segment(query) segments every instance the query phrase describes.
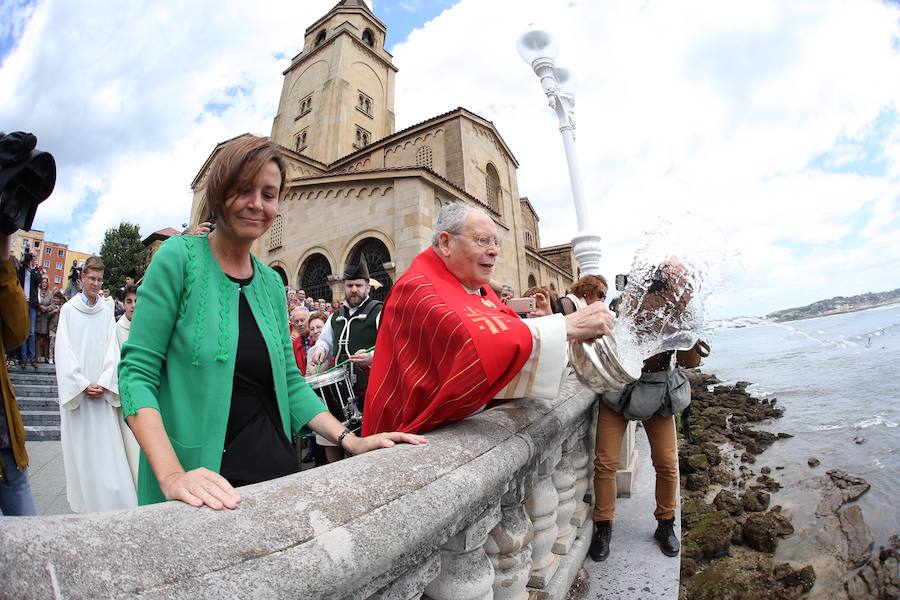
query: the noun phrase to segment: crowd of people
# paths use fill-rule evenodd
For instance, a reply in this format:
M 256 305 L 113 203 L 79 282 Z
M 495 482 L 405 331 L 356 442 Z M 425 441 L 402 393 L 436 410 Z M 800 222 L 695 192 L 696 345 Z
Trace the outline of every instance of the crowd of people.
M 54 315 L 31 330 L 48 338 L 57 372 L 68 499 L 74 512 L 107 510 L 171 500 L 218 509 L 239 507 L 241 486 L 295 473 L 300 469 L 296 444 L 301 439 L 320 464 L 402 443 L 426 444 L 423 434 L 513 398 L 555 399 L 568 370 L 568 343 L 611 335 L 615 318 L 606 305 L 607 282 L 600 276 L 583 276 L 561 298 L 552 290 L 535 286 L 521 295 L 535 300 L 523 315 L 510 308 L 518 300 L 511 285 L 495 285 L 491 278 L 501 250 L 495 222 L 487 212 L 464 202 L 445 205 L 437 216 L 431 242 L 394 284 L 384 304 L 370 296 L 374 286 L 364 262 L 348 265 L 343 274 L 343 298 L 330 302 L 284 286 L 280 277 L 249 251 L 272 224 L 284 191 L 285 169 L 277 147 L 266 138 L 248 136 L 226 143 L 211 166 L 205 193 L 212 217 L 198 231 L 166 240 L 154 256 L 139 290 L 129 281 L 121 293 L 121 317 L 115 320 L 119 305 L 102 297 L 104 264 L 93 256 L 78 274 L 77 291 L 68 301 L 47 291 L 45 280 L 25 269 L 15 288 L 28 301 L 24 321 L 34 323 L 39 315 Z M 614 516 L 619 444 L 629 417 L 616 411 L 618 395 L 600 402 L 595 463 L 595 528 L 590 554 L 597 560 L 606 559 Z M 679 552 L 673 531 L 677 470 L 673 417 L 661 408 L 645 419 L 657 474 L 657 538 L 666 555 Z M 673 263 L 661 266 L 642 288 L 642 299 L 625 305 L 627 310 L 685 305 L 684 278 Z M 647 372 L 672 372 L 672 354 L 648 358 Z

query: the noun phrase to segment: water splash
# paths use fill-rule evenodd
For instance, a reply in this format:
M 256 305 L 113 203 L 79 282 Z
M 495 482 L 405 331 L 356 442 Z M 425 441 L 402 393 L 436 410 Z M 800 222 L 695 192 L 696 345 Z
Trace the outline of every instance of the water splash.
M 706 318 L 705 304 L 710 295 L 727 289 L 727 284 L 743 269 L 737 252 L 730 246 L 722 233 L 708 222 L 694 214 L 688 213 L 676 220 L 661 220 L 655 228 L 645 233 L 643 246 L 636 252 L 628 277 L 626 288 L 620 295 L 619 314 L 614 330 L 620 363 L 634 377 L 639 376 L 644 359 L 664 351 L 691 348 L 696 341 L 708 335 L 711 323 Z

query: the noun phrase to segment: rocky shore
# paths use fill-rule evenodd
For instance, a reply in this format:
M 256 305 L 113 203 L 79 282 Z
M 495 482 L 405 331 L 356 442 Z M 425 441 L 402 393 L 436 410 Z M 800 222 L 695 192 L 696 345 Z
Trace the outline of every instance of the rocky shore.
M 780 417 L 784 412 L 775 399 L 758 399 L 746 392 L 747 381 L 725 386 L 714 376 L 695 371 L 689 373 L 692 385 L 691 423 L 694 443 L 686 442 L 679 427 L 679 461 L 682 491 L 682 549 L 680 598 L 684 600 L 829 598 L 849 600 L 900 598 L 900 538 L 892 537 L 890 545 L 873 555 L 874 537 L 855 501 L 870 488 L 865 480 L 835 469 L 800 482 L 804 486 L 819 493 L 821 499 L 816 507 L 816 528 L 802 533 L 810 536 L 822 558 L 802 564 L 774 561 L 778 540 L 795 533 L 790 512 L 771 504 L 771 494 L 782 487 L 772 476 L 772 466 L 755 467 L 756 457 L 777 440 L 792 437 L 788 434 L 755 430 L 752 424 Z M 810 458 L 811 469 L 818 462 Z

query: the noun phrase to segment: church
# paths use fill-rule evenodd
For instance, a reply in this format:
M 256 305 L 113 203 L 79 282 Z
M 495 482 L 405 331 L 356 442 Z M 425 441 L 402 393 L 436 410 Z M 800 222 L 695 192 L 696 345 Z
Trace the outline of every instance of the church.
M 372 295 L 383 300 L 392 284 L 431 241 L 431 230 L 441 205 L 460 200 L 483 208 L 494 218 L 502 242 L 493 283 L 512 285 L 517 294 L 537 285 L 564 293 L 578 273 L 570 244 L 541 248 L 537 213 L 528 199 L 518 194 L 516 157 L 491 122 L 464 108 L 457 108 L 395 132 L 394 95 L 396 68 L 384 46 L 387 29 L 362 0 L 343 0 L 305 30 L 303 47 L 284 72 L 283 89 L 270 136 L 280 147 L 288 171 L 285 195 L 269 232 L 254 245 L 253 253 L 279 273 L 286 285 L 303 290 L 313 298 L 343 299 L 342 274 L 346 265 L 365 259 L 372 277 L 384 285 Z M 208 169 L 224 141 L 214 149 L 192 183 L 191 227 L 206 219 L 207 209 L 203 190 Z

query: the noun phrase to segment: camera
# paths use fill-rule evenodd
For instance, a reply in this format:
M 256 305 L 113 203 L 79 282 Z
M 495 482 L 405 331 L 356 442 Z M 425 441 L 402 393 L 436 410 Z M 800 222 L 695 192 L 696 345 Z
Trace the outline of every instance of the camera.
M 30 231 L 36 214 L 38 205 L 49 197 L 55 187 L 56 177 L 56 162 L 50 153 L 36 149 L 37 139 L 32 133 L 14 132 L 9 134 L 0 133 L 0 233 L 10 235 L 19 229 Z
M 628 279 L 627 275 L 623 274 L 617 274 L 615 277 L 615 287 L 617 291 L 624 291 L 627 285 Z

